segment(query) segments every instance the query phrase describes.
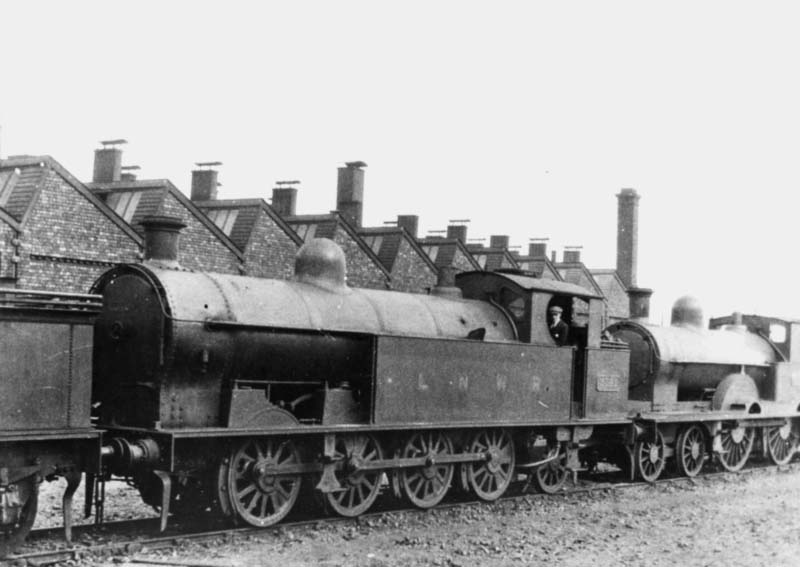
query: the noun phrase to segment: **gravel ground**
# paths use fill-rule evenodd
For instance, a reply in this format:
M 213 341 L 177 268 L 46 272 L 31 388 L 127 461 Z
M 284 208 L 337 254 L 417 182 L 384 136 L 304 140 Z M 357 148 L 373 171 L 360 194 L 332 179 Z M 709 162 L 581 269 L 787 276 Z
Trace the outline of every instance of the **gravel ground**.
M 91 562 L 94 566 L 139 567 L 148 565 L 147 560 L 168 562 L 174 565 L 244 566 L 257 565 L 290 567 L 312 565 L 390 567 L 412 565 L 454 566 L 547 565 L 574 566 L 748 566 L 800 566 L 800 470 L 761 472 L 661 485 L 608 490 L 604 492 L 547 498 L 528 497 L 508 502 L 421 513 L 400 513 L 334 525 L 319 522 L 315 527 L 271 530 L 258 537 L 240 538 L 235 541 L 185 545 L 179 549 L 138 553 L 133 557 Z
M 137 490 L 120 481 L 111 481 L 106 484 L 106 502 L 104 514 L 105 520 L 123 520 L 146 517 L 157 517 L 157 513 L 149 506 L 143 503 Z M 59 527 L 63 525 L 62 500 L 67 483 L 61 478 L 51 482 L 45 482 L 40 485 L 39 509 L 34 525 L 34 529 Z M 83 481 L 73 497 L 73 521 L 75 525 L 88 524 L 94 523 L 94 518 L 84 519 L 83 514 L 85 496 L 84 491 L 85 484 Z

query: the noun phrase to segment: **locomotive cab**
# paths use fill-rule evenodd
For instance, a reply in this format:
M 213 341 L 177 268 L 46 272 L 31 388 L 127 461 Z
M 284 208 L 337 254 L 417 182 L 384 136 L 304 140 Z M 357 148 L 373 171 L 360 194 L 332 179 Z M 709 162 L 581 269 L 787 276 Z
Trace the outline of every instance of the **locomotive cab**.
M 603 298 L 582 287 L 569 283 L 504 272 L 466 272 L 456 276 L 456 285 L 461 288 L 465 298 L 482 300 L 502 308 L 516 329 L 519 341 L 541 347 L 570 353 L 571 379 L 572 385 L 570 390 L 571 416 L 577 418 L 589 418 L 624 411 L 627 398 L 626 385 L 629 352 L 625 346 L 601 341 L 604 308 Z M 547 315 L 554 305 L 561 309 L 562 319 L 569 327 L 568 340 L 561 347 L 550 332 Z

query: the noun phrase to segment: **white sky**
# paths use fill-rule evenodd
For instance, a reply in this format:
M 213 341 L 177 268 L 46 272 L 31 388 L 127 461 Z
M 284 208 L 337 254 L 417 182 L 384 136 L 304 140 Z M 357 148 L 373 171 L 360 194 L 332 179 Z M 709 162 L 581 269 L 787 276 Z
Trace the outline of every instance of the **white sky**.
M 403 214 L 419 214 L 422 232 L 445 228 L 449 219 L 470 218 L 469 238 L 509 233 L 513 244 L 526 249 L 529 237 L 550 237 L 550 248 L 583 244 L 582 259 L 591 268 L 615 267 L 616 193 L 629 186 L 641 193 L 638 285 L 654 288 L 653 319 L 658 323 L 676 297 L 689 292 L 701 298 L 710 316 L 737 310 L 799 316 L 797 240 L 800 138 L 800 6 L 795 2 L 599 1 L 567 2 L 369 2 L 45 2 L 0 0 L 0 151 L 3 155 L 50 154 L 81 179 L 89 180 L 98 140 L 126 137 L 124 164 L 141 166 L 140 178 L 168 178 L 187 193 L 194 161 L 222 160 L 220 198 L 270 197 L 275 179 L 301 179 L 298 213 L 324 213 L 335 207 L 336 168 L 350 160 L 367 161 L 364 224 L 374 226 Z

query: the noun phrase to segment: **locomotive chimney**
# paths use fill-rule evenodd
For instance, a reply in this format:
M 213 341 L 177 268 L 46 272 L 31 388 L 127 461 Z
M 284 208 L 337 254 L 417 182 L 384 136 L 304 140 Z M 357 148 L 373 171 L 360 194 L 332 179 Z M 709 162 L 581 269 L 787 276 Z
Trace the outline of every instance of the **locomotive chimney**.
M 93 177 L 93 182 L 98 183 L 107 183 L 120 181 L 121 177 L 122 150 L 118 146 L 128 142 L 123 139 L 101 141 L 103 148 L 95 150 L 95 155 Z
M 650 298 L 653 292 L 653 290 L 645 288 L 631 288 L 628 290 L 629 302 L 629 318 L 640 320 L 646 322 L 649 318 L 649 314 Z
M 356 228 L 360 228 L 362 224 L 364 181 L 364 168 L 368 165 L 360 160 L 353 162 L 347 162 L 345 167 L 338 168 L 337 195 L 337 211 L 350 223 Z
M 216 200 L 219 183 L 218 182 L 218 172 L 215 168 L 222 165 L 222 162 L 199 162 L 195 164 L 199 169 L 192 171 L 191 190 L 191 200 L 194 202 Z
M 456 298 L 461 298 L 463 297 L 461 289 L 455 286 L 455 282 L 456 268 L 452 266 L 443 266 L 439 268 L 436 286 L 432 288 L 430 294 L 441 297 Z
M 272 207 L 278 215 L 285 218 L 296 215 L 296 203 L 298 190 L 296 186 L 301 182 L 294 179 L 294 181 L 276 181 L 277 187 L 273 188 L 272 195 Z
M 397 226 L 404 228 L 415 240 L 418 234 L 418 227 L 419 217 L 416 215 L 397 215 Z
M 178 218 L 167 216 L 152 216 L 144 218 L 140 223 L 145 232 L 144 243 L 144 257 L 145 261 L 156 263 L 168 268 L 178 268 L 179 243 L 180 231 L 187 225 Z

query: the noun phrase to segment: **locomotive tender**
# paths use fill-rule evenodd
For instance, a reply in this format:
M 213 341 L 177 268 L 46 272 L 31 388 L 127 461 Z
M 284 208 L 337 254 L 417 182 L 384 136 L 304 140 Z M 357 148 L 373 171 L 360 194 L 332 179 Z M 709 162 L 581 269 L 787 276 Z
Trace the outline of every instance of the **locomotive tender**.
M 163 529 L 169 515 L 212 509 L 245 524 L 267 527 L 288 515 L 302 492 L 320 494 L 331 509 L 347 517 L 366 512 L 385 487 L 422 508 L 435 506 L 456 485 L 487 501 L 499 498 L 519 473 L 525 473 L 543 492 L 559 490 L 568 475 L 606 459 L 651 482 L 673 461 L 680 473 L 694 477 L 712 456 L 728 471 L 742 468 L 756 445 L 775 463 L 787 463 L 795 453 L 800 419 L 800 328 L 799 322 L 754 316 L 712 319 L 712 329 L 702 329 L 700 309 L 687 299 L 676 303 L 671 328 L 624 320 L 604 329 L 602 298 L 576 285 L 507 272 L 459 273 L 453 285 L 439 285 L 428 295 L 348 288 L 343 253 L 331 240 L 310 240 L 299 252 L 292 282 L 197 272 L 181 268 L 177 260 L 178 222 L 164 218 L 148 222 L 145 263 L 114 267 L 98 279 L 92 292 L 103 295 L 92 344 L 83 333 L 79 344 L 71 344 L 69 362 L 93 351 L 91 401 L 99 429 L 88 428 L 88 362 L 69 363 L 69 379 L 51 386 L 78 405 L 64 424 L 18 423 L 32 431 L 0 438 L 3 462 L 0 472 L 0 518 L 7 534 L 19 539 L 31 526 L 39 480 L 57 474 L 68 475 L 70 498 L 80 471 L 87 473 L 87 511 L 96 481 L 113 474 L 131 479 L 146 502 L 160 510 Z M 554 304 L 562 308 L 565 320 L 572 323 L 569 344 L 559 347 L 549 334 L 545 314 Z M 38 428 L 53 430 L 47 435 L 70 440 L 69 453 L 47 469 L 33 462 L 53 462 L 50 445 L 40 443 Z M 52 325 L 64 325 L 79 315 L 54 311 Z M 84 305 L 77 310 L 84 327 L 98 309 Z M 9 389 L 5 403 L 12 410 L 20 399 Z M 29 335 L 24 350 L 40 347 Z M 33 364 L 16 374 L 41 371 Z

